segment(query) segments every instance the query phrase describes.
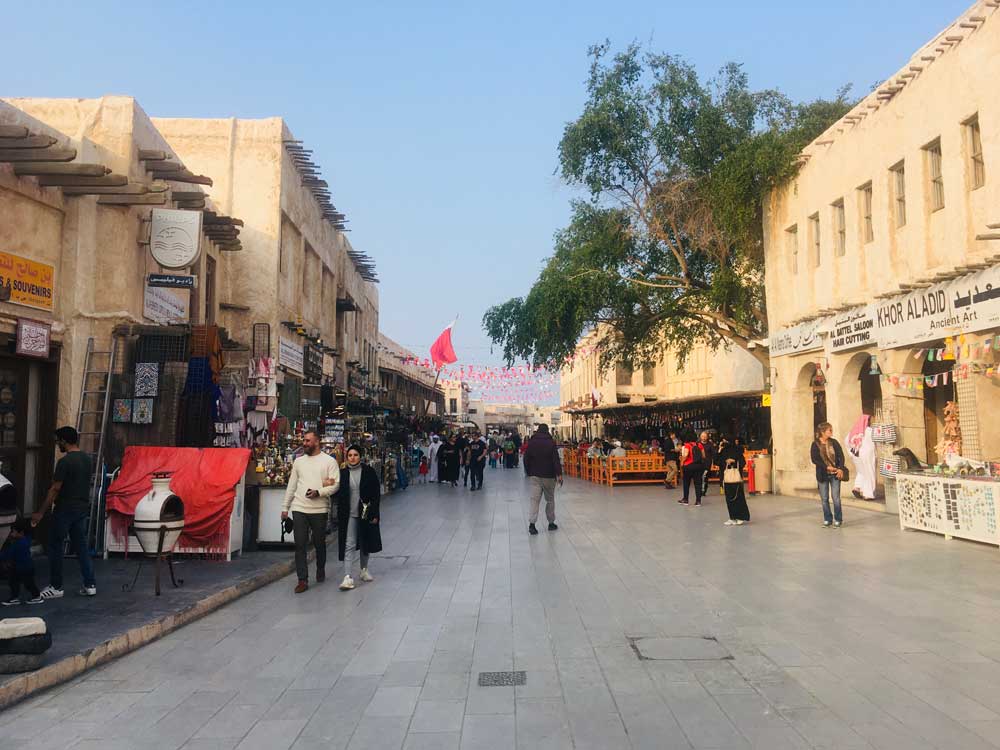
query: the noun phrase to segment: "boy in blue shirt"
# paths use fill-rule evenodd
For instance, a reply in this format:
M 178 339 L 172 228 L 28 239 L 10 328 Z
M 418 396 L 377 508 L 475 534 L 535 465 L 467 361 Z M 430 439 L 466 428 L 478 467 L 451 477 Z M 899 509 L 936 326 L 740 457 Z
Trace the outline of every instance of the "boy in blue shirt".
M 2 602 L 3 606 L 11 606 L 23 603 L 34 605 L 43 603 L 34 575 L 34 565 L 31 553 L 31 524 L 29 519 L 19 517 L 13 525 L 7 542 L 0 552 L 0 563 L 4 566 L 11 592 L 10 599 Z M 29 599 L 22 601 L 20 596 L 21 585 L 28 591 Z

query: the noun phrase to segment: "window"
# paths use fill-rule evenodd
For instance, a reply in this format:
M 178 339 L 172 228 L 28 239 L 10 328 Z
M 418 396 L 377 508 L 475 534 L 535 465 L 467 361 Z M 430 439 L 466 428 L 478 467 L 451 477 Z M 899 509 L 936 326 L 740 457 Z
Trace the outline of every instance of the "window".
M 821 262 L 821 248 L 820 223 L 819 214 L 817 213 L 809 217 L 810 237 L 810 241 L 812 246 L 813 256 L 812 260 L 814 267 L 819 267 Z
M 469 414 L 477 414 L 478 412 L 478 410 L 479 409 L 470 407 L 468 411 Z
M 655 386 L 655 368 L 651 366 L 647 366 L 643 368 L 643 386 Z
M 786 230 L 786 243 L 791 273 L 798 274 L 798 234 L 797 225 L 793 225 Z
M 872 214 L 873 192 L 872 182 L 870 182 L 858 188 L 859 192 L 862 226 L 862 236 L 865 243 L 873 242 L 874 238 L 874 234 Z
M 458 403 L 456 398 L 449 398 L 449 404 L 450 408 L 449 411 L 453 414 L 458 412 Z
M 977 115 L 965 123 L 967 138 L 970 167 L 970 189 L 974 190 L 981 187 L 985 184 L 985 167 L 982 147 L 980 126 Z
M 927 167 L 930 192 L 931 210 L 936 211 L 944 208 L 944 188 L 942 170 L 942 152 L 939 138 L 924 148 L 927 155 Z
M 621 386 L 631 386 L 632 382 L 632 368 L 625 366 L 621 366 L 617 368 L 616 377 L 616 385 Z
M 835 235 L 835 253 L 837 257 L 845 255 L 846 251 L 846 224 L 845 207 L 843 199 L 839 199 L 832 204 Z
M 891 172 L 896 228 L 904 227 L 906 223 L 906 211 L 905 170 L 905 163 L 901 161 L 890 169 Z

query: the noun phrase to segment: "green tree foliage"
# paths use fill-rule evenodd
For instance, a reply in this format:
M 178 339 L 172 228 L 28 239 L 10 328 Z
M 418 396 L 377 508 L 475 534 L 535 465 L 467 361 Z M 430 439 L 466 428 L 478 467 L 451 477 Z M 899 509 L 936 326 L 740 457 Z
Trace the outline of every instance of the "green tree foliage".
M 560 173 L 564 181 L 589 195 L 573 204 L 570 225 L 556 234 L 554 252 L 526 297 L 513 298 L 488 310 L 482 323 L 494 342 L 502 344 L 507 360 L 526 359 L 538 365 L 564 361 L 583 334 L 594 327 L 610 332 L 600 342 L 604 367 L 622 363 L 635 368 L 657 361 L 665 344 L 684 359 L 694 345 L 702 341 L 713 347 L 730 343 L 748 348 L 764 364 L 767 352 L 750 343 L 766 335 L 763 264 L 763 203 L 769 190 L 795 175 L 800 150 L 852 107 L 843 88 L 834 99 L 795 104 L 777 90 L 752 91 L 740 65 L 726 64 L 715 78 L 703 81 L 691 65 L 676 57 L 645 53 L 635 45 L 612 57 L 606 44 L 592 48 L 587 100 L 581 115 L 566 126 L 559 148 Z

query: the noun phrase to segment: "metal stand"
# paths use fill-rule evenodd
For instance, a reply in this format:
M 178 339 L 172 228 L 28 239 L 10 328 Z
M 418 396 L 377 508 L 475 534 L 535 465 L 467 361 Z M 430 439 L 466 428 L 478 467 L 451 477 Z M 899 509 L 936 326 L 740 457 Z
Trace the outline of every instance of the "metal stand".
M 172 551 L 163 552 L 163 543 L 167 529 L 167 526 L 160 526 L 157 550 L 155 556 L 155 596 L 161 595 L 160 577 L 160 570 L 161 560 L 166 560 L 172 584 L 175 589 L 183 585 L 184 581 L 175 576 L 172 558 Z M 144 553 L 140 559 L 133 581 L 122 585 L 122 590 L 126 592 L 133 591 L 141 570 L 143 562 L 148 556 Z M 130 526 L 127 533 L 132 533 L 135 528 Z

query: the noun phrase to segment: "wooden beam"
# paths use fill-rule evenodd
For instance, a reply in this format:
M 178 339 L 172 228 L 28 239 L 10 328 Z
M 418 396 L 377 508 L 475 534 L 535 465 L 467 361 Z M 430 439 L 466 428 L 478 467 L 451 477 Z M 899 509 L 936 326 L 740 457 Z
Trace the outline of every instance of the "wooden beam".
M 89 176 L 83 175 L 57 175 L 39 176 L 39 184 L 43 186 L 123 186 L 128 184 L 128 177 L 124 175 Z
M 163 172 L 154 169 L 153 174 L 154 179 L 160 179 L 177 182 L 208 185 L 209 186 L 213 185 L 213 181 L 209 177 L 200 175 L 195 175 L 188 172 L 175 173 Z
M 191 210 L 198 210 L 203 209 L 205 205 L 204 201 L 197 202 L 193 201 L 175 201 L 176 207 L 180 209 Z
M 57 139 L 46 135 L 32 135 L 20 138 L 6 138 L 0 137 L 0 149 L 14 149 L 37 148 L 47 149 L 57 143 Z
M 146 165 L 147 171 L 154 171 L 168 173 L 182 172 L 187 171 L 186 167 L 182 164 L 177 162 L 161 161 Z
M 14 173 L 20 176 L 27 175 L 65 175 L 88 176 L 102 176 L 108 174 L 112 171 L 103 165 L 82 163 L 60 164 L 30 162 L 32 163 L 17 163 L 14 167 Z
M 201 191 L 184 191 L 172 190 L 172 196 L 175 201 L 194 201 L 203 200 L 206 198 L 206 194 Z
M 29 133 L 28 129 L 26 127 L 17 125 L 0 125 L 0 137 L 5 138 L 20 138 L 27 137 Z
M 139 195 L 146 194 L 150 192 L 149 188 L 142 184 L 132 183 L 121 186 L 65 186 L 62 191 L 64 195 Z
M 164 205 L 166 202 L 166 195 L 162 193 L 158 194 L 132 195 L 103 195 L 98 198 L 98 203 L 105 205 Z
M 203 220 L 205 224 L 214 225 L 225 225 L 241 227 L 245 226 L 242 220 L 229 217 L 210 216 L 206 215 Z
M 168 154 L 162 150 L 142 149 L 138 149 L 138 159 L 141 161 L 163 161 L 170 158 Z
M 70 162 L 76 158 L 78 152 L 73 148 L 42 148 L 8 149 L 0 147 L 0 162 Z

